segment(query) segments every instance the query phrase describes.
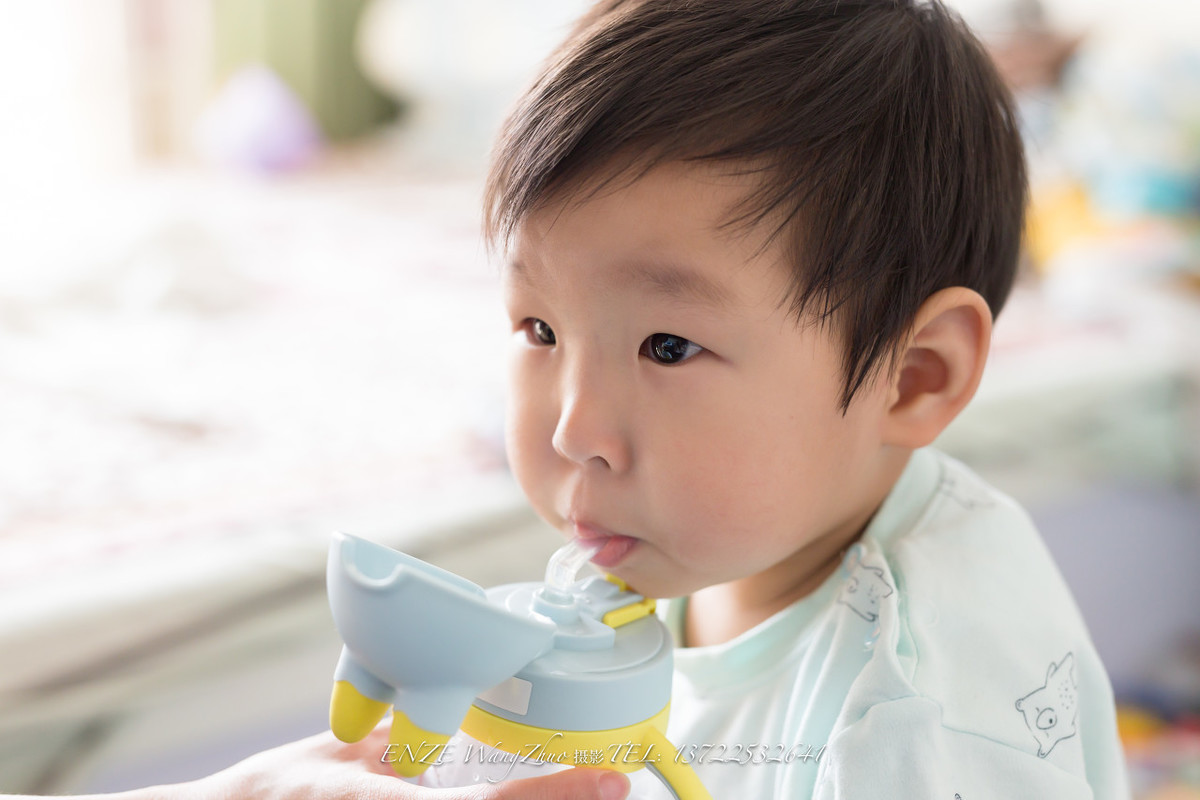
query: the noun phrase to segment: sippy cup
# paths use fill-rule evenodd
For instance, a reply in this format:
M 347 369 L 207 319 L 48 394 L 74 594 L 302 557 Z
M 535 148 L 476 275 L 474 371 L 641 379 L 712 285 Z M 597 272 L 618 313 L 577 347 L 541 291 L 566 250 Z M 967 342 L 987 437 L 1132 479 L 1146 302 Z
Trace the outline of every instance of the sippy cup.
M 349 743 L 364 738 L 391 708 L 393 716 L 387 758 L 401 776 L 414 777 L 439 760 L 450 737 L 460 730 L 476 741 L 521 758 L 562 766 L 585 766 L 632 772 L 648 766 L 680 800 L 707 800 L 711 796 L 666 737 L 672 674 L 672 644 L 668 630 L 653 612 L 655 601 L 635 593 L 617 579 L 593 576 L 576 581 L 576 572 L 596 552 L 572 541 L 551 557 L 544 582 L 510 584 L 486 590 L 463 578 L 408 555 L 340 532 L 334 536 L 328 561 L 327 584 L 333 618 L 345 645 L 337 666 L 330 711 L 331 728 L 338 738 Z

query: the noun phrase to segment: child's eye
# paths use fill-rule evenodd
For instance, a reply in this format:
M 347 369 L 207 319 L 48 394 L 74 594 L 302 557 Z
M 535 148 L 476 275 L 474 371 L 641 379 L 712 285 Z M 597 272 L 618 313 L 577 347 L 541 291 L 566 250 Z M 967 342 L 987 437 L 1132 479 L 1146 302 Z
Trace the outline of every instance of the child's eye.
M 535 318 L 530 318 L 525 321 L 525 328 L 527 337 L 532 344 L 543 346 L 551 346 L 556 344 L 556 337 L 551 327 L 545 321 Z
M 656 362 L 665 365 L 671 365 L 678 364 L 700 353 L 704 348 L 686 339 L 675 335 L 663 333 L 657 333 L 648 337 L 642 344 L 641 353 Z

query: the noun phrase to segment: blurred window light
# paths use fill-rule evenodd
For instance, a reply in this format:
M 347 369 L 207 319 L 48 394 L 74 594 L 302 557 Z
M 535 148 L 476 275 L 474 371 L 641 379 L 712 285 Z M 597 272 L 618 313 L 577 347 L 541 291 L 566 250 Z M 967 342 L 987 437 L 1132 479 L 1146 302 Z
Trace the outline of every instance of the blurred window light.
M 5 182 L 34 183 L 50 182 L 128 165 L 133 155 L 134 143 L 130 106 L 129 61 L 123 0 L 42 0 L 33 3 L 8 0 L 3 5 L 5 24 L 0 27 L 0 97 L 4 97 L 5 118 L 0 127 L 0 175 Z

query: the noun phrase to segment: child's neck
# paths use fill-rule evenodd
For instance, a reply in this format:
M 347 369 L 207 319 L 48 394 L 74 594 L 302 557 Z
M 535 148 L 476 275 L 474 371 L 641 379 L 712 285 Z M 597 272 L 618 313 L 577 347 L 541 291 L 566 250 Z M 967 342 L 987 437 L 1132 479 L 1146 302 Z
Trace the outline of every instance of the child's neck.
M 715 645 L 730 641 L 818 589 L 839 567 L 848 548 L 859 539 L 902 473 L 911 455 L 912 450 L 893 448 L 888 451 L 880 463 L 860 511 L 817 538 L 811 540 L 782 560 L 761 572 L 728 582 L 709 586 L 694 592 L 688 599 L 684 624 L 684 646 L 691 647 Z
M 763 573 L 735 581 L 706 587 L 691 595 L 688 600 L 685 621 L 685 644 L 689 647 L 716 645 L 731 640 L 816 590 L 840 566 L 845 550 L 862 533 L 859 527 L 851 539 L 829 543 L 815 551 L 804 548 L 805 573 L 800 580 L 789 580 L 785 586 L 774 579 L 782 563 Z
M 729 641 L 817 590 L 840 565 L 848 548 L 859 539 L 895 481 L 907 460 L 907 456 L 892 467 L 864 511 L 835 530 L 805 545 L 780 562 L 759 573 L 726 583 L 709 586 L 695 592 L 688 599 L 684 624 L 685 647 L 716 645 Z

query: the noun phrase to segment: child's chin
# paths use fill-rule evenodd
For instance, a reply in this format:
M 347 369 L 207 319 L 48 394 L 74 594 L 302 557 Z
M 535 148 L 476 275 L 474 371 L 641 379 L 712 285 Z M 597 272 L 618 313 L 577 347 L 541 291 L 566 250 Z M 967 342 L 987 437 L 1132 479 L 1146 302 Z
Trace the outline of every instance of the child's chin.
M 689 589 L 681 584 L 669 579 L 664 579 L 663 575 L 644 572 L 628 563 L 625 569 L 618 568 L 607 572 L 620 579 L 628 586 L 630 590 L 645 597 L 663 600 L 682 596 L 689 593 Z

